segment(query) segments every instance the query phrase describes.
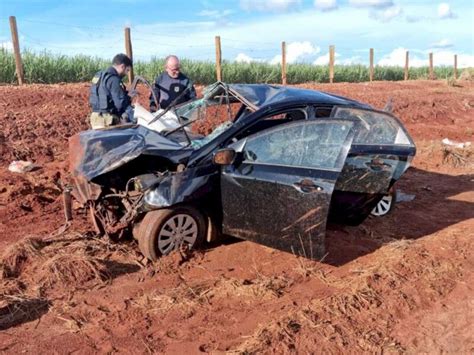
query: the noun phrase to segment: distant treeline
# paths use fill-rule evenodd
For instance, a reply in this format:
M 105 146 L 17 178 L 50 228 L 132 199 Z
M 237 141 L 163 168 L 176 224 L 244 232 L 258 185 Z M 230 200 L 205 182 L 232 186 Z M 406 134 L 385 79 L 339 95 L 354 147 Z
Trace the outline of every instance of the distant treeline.
M 69 83 L 90 81 L 93 76 L 97 71 L 110 65 L 110 60 L 84 55 L 69 56 L 52 54 L 48 52 L 36 53 L 28 50 L 22 52 L 22 58 L 26 83 L 57 83 L 64 82 Z M 222 73 L 223 81 L 230 83 L 281 83 L 281 66 L 258 62 L 246 63 L 223 61 L 222 66 Z M 328 66 L 318 66 L 307 63 L 287 64 L 287 84 L 295 84 L 309 82 L 329 82 L 329 73 Z M 188 75 L 195 83 L 207 85 L 216 81 L 215 62 L 181 59 L 182 71 Z M 369 66 L 355 64 L 353 65 L 336 65 L 334 82 L 362 82 L 369 81 Z M 14 56 L 12 52 L 0 48 L 0 83 L 16 84 Z M 135 74 L 143 76 L 150 81 L 163 70 L 164 58 L 153 58 L 148 61 L 136 61 L 134 65 Z M 374 80 L 396 81 L 404 79 L 404 67 L 375 66 Z M 429 74 L 429 67 L 409 68 L 409 79 L 427 79 Z M 435 67 L 434 71 L 437 79 L 447 79 L 453 77 L 453 67 Z

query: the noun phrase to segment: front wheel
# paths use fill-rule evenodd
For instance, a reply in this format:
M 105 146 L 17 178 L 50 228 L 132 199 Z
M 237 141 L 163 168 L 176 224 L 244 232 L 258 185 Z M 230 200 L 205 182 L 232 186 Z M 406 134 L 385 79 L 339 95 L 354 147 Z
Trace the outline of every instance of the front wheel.
M 163 209 L 152 211 L 147 213 L 141 222 L 138 232 L 138 238 L 139 248 L 143 255 L 152 261 L 156 261 L 160 257 L 183 247 L 189 249 L 197 247 L 205 240 L 206 230 L 206 225 L 205 220 L 201 213 L 192 207 L 182 207 Z

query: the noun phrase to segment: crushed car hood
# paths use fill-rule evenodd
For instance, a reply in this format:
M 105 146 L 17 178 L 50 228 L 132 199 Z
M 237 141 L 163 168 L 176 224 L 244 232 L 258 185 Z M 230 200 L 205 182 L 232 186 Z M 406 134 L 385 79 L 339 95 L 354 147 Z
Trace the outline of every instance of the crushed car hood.
M 110 129 L 83 131 L 69 138 L 70 170 L 74 176 L 83 176 L 89 181 L 98 176 L 113 170 L 142 155 L 148 155 L 161 156 L 169 159 L 175 163 L 185 156 L 190 154 L 188 150 L 184 150 L 182 145 L 164 137 L 158 133 L 138 125 L 129 125 Z M 182 150 L 182 154 L 176 153 Z

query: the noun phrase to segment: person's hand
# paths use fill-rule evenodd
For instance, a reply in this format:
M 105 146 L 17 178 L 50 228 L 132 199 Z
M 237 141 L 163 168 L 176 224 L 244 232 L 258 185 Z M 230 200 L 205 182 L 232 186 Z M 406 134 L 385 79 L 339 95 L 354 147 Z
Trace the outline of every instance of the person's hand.
M 130 122 L 128 113 L 126 112 L 125 112 L 121 115 L 120 120 L 121 124 L 125 124 Z

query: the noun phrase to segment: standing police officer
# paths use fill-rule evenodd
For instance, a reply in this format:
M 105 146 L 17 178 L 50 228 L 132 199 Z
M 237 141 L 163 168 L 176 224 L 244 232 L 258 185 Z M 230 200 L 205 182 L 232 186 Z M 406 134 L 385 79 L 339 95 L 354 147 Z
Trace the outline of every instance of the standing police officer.
M 180 72 L 180 63 L 178 57 L 174 55 L 171 55 L 165 58 L 165 70 L 161 75 L 157 76 L 153 85 L 153 90 L 159 103 L 156 103 L 152 95 L 150 95 L 150 111 L 157 111 L 158 105 L 162 109 L 166 109 L 179 95 L 180 97 L 175 104 L 179 104 L 196 98 L 196 92 L 194 86 L 187 76 Z M 186 90 L 186 93 L 182 93 Z
M 92 80 L 92 85 L 90 89 L 90 94 L 89 101 L 93 111 L 90 117 L 90 122 L 93 129 L 102 128 L 127 122 L 133 121 L 133 108 L 131 105 L 131 99 L 121 79 L 128 74 L 132 66 L 132 62 L 130 58 L 124 54 L 117 54 L 113 59 L 112 66 L 105 70 L 99 71 Z

